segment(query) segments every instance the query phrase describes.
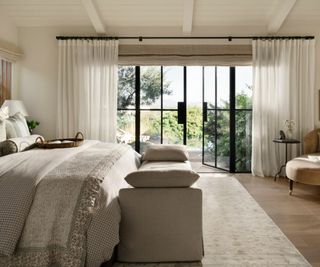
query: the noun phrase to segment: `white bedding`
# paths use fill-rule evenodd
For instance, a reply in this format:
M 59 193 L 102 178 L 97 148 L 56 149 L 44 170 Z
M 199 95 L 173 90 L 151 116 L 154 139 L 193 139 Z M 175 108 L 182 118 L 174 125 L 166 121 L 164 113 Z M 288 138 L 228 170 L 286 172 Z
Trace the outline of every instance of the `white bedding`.
M 120 188 L 128 186 L 123 179 L 127 173 L 136 170 L 139 163 L 138 156 L 133 150 L 123 146 L 102 143 L 95 141 L 86 141 L 83 146 L 71 149 L 33 150 L 7 156 L 0 158 L 0 246 L 1 252 L 4 256 L 0 257 L 0 265 L 9 264 L 24 266 L 28 264 L 41 266 L 54 264 L 75 266 L 82 265 L 86 262 L 88 266 L 98 266 L 104 261 L 110 259 L 114 247 L 118 241 L 118 227 L 120 219 L 120 211 L 116 197 Z M 86 253 L 79 261 L 75 261 L 76 255 L 80 255 L 80 248 L 86 248 Z M 87 230 L 80 239 L 81 228 Z M 73 257 L 68 256 L 73 253 Z

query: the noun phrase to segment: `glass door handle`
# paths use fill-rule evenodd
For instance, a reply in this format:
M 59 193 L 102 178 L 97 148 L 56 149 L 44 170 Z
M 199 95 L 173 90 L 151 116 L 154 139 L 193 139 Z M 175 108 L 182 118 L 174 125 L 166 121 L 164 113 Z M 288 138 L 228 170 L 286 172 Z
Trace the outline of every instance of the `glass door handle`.
M 203 121 L 206 122 L 208 121 L 208 113 L 207 115 L 208 112 L 207 111 L 208 107 L 207 102 L 203 102 Z
M 186 103 L 184 102 L 178 102 L 178 124 L 182 124 L 186 123 Z

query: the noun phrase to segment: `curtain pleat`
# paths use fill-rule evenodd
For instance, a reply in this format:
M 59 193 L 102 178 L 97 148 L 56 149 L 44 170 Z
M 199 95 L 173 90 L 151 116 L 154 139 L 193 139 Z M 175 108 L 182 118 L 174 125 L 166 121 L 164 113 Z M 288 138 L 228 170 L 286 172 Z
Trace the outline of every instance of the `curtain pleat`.
M 315 40 L 309 40 L 295 39 L 293 40 L 253 40 L 253 133 L 252 170 L 254 175 L 263 176 L 273 176 L 285 161 L 285 149 L 284 145 L 277 145 L 273 143 L 273 139 L 278 138 L 280 129 L 286 132 L 286 128 L 284 124 L 286 120 L 292 120 L 296 123 L 293 138 L 302 141 L 304 135 L 314 128 L 314 106 L 315 84 Z M 289 159 L 302 153 L 302 145 L 293 145 L 289 146 L 288 157 Z
M 87 139 L 93 139 L 110 142 L 115 142 L 116 138 L 117 106 L 117 82 L 118 60 L 118 41 L 114 40 L 59 40 L 58 81 L 58 134 L 59 137 L 72 136 L 78 131 L 82 131 Z

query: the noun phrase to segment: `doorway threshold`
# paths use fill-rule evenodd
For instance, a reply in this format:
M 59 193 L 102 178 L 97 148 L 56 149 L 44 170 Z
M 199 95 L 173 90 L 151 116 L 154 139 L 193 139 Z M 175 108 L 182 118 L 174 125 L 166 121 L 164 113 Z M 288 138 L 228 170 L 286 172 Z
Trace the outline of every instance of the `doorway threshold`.
M 190 161 L 192 168 L 195 172 L 200 173 L 227 173 L 229 172 L 216 168 L 205 165 L 202 164 L 202 162 L 196 161 Z

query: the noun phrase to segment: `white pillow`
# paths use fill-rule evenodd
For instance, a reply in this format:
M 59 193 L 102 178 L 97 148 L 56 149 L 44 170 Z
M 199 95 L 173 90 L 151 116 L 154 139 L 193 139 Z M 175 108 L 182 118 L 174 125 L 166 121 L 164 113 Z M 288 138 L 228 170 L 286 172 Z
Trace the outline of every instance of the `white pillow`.
M 28 127 L 25 117 L 19 112 L 14 115 L 6 119 L 6 131 L 7 139 L 13 138 L 30 136 L 29 128 Z
M 5 124 L 5 120 L 2 120 L 0 117 L 0 142 L 6 140 L 6 131 Z
M 143 155 L 142 160 L 145 161 L 187 161 L 189 158 L 189 156 L 185 146 L 181 145 L 149 145 Z
M 158 188 L 163 187 L 167 188 L 172 187 L 189 187 L 195 183 L 198 180 L 199 176 L 196 172 L 192 171 L 191 167 L 189 162 L 174 162 L 171 161 L 167 162 L 144 162 L 141 166 L 138 171 L 133 172 L 127 175 L 125 179 L 131 186 L 139 188 L 139 187 L 150 188 Z
M 21 137 L 8 139 L 2 142 L 0 142 L 0 156 L 3 156 L 15 153 L 20 152 L 33 148 L 36 142 L 36 138 L 41 137 L 43 140 L 43 137 L 39 135 L 32 135 L 25 137 Z

